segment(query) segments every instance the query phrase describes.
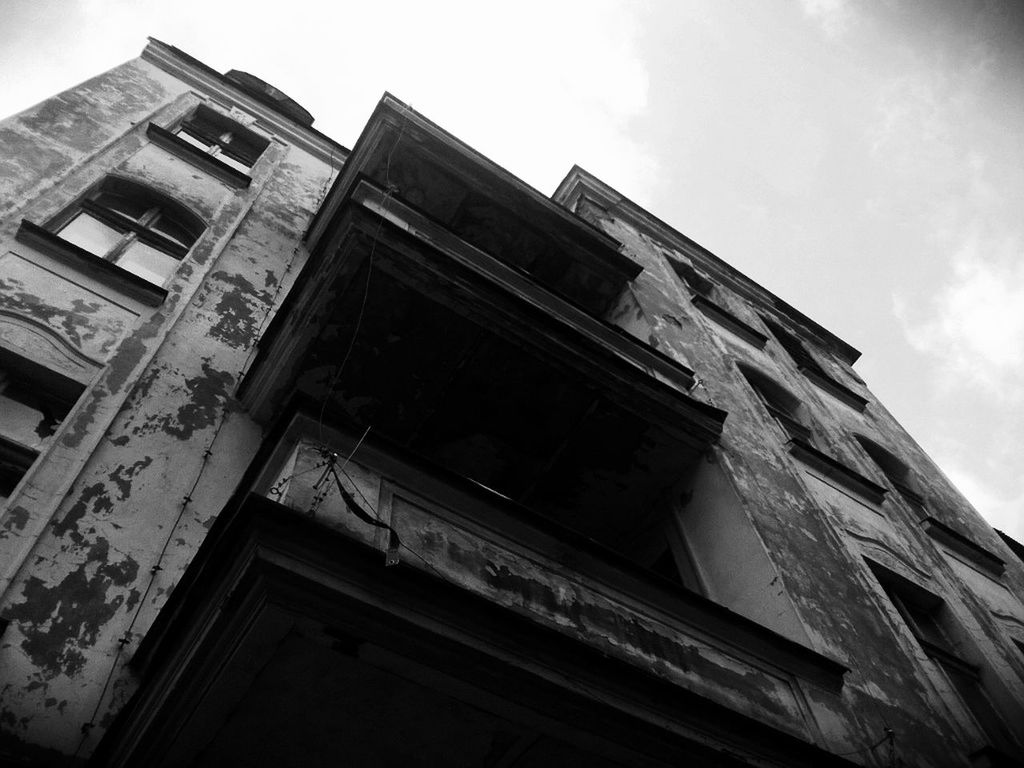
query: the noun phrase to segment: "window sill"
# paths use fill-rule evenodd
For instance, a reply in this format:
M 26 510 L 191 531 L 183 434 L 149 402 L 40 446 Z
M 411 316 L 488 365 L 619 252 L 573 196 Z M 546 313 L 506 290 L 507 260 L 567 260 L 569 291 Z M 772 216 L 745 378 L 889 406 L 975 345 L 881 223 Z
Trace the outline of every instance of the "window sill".
M 155 124 L 150 123 L 147 129 L 147 136 L 156 144 L 224 182 L 241 189 L 247 188 L 251 184 L 252 178 L 248 175 L 235 169 L 180 138 L 174 134 Z
M 822 373 L 806 366 L 799 366 L 804 376 L 821 389 L 855 410 L 862 413 L 867 405 L 868 400 Z
M 793 438 L 788 444 L 790 454 L 803 463 L 815 469 L 853 493 L 873 504 L 881 504 L 886 494 L 886 490 L 834 458 L 818 450 L 803 440 Z
M 156 307 L 163 303 L 168 293 L 165 289 L 131 273 L 111 262 L 96 256 L 88 251 L 65 240 L 58 235 L 23 218 L 16 235 L 17 241 L 35 248 L 48 255 L 64 262 L 77 271 L 95 279 L 148 306 Z
M 927 508 L 923 496 L 900 482 L 892 481 L 894 487 L 901 497 L 911 505 L 919 512 L 926 515 Z
M 711 320 L 758 349 L 763 349 L 767 341 L 767 337 L 735 316 L 727 310 L 703 295 L 697 294 L 692 297 L 692 304 Z
M 935 540 L 952 550 L 975 566 L 993 576 L 1000 577 L 1005 569 L 1005 562 L 1000 558 L 933 517 L 928 517 L 921 521 L 925 531 Z

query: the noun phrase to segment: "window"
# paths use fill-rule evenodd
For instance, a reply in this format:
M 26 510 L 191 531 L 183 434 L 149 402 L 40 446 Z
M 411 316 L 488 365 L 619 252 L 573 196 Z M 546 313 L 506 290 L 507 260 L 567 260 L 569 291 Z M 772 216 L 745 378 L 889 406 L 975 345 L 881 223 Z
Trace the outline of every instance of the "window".
M 703 593 L 703 591 L 693 557 L 676 521 L 670 518 L 663 525 L 660 531 L 649 537 L 641 551 L 633 553 L 637 562 L 661 577 L 696 592 Z
M 268 140 L 204 105 L 200 105 L 189 117 L 185 119 L 175 133 L 180 138 L 242 173 L 247 173 L 262 154 L 269 144 Z
M 693 293 L 692 300 L 693 305 L 715 323 L 756 348 L 762 350 L 768 338 L 751 326 L 727 308 L 725 297 L 712 281 L 690 265 L 666 254 L 669 265 Z
M 1015 741 L 982 684 L 979 668 L 963 658 L 957 638 L 958 627 L 941 599 L 900 576 L 869 560 L 868 564 L 890 601 L 921 648 L 943 674 L 950 686 L 993 745 L 1002 749 L 1015 749 Z
M 764 319 L 765 324 L 779 343 L 801 370 L 814 372 L 821 375 L 825 375 L 821 366 L 817 363 L 798 338 L 770 320 Z
M 714 299 L 715 287 L 712 281 L 700 273 L 690 265 L 670 256 L 668 259 L 669 264 L 676 273 L 693 292 L 708 299 Z
M 862 412 L 868 403 L 867 399 L 852 390 L 829 375 L 797 337 L 773 321 L 762 317 L 762 321 L 804 375 L 819 387 L 850 407 Z
M 769 413 L 790 437 L 808 442 L 812 442 L 812 433 L 809 427 L 805 425 L 799 415 L 800 401 L 782 387 L 763 374 L 745 366 L 741 366 L 740 371 Z
M 82 391 L 82 385 L 4 350 L 0 350 L 0 502 L 7 499 L 30 466 L 46 446 Z
M 923 497 L 917 489 L 917 484 L 909 467 L 890 452 L 864 436 L 856 435 L 856 439 L 901 496 L 919 510 L 925 510 Z
M 87 196 L 69 214 L 59 219 L 55 230 L 60 238 L 151 283 L 163 285 L 198 238 L 204 228 L 200 219 L 182 206 L 146 187 L 122 179 L 108 178 L 102 185 Z

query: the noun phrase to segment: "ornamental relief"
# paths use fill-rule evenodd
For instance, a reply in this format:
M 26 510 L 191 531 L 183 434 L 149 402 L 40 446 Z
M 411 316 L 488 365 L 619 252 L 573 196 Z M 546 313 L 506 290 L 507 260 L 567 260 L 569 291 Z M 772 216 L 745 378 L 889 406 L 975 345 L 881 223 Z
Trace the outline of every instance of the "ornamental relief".
M 0 348 L 44 366 L 84 385 L 88 385 L 101 367 L 100 363 L 82 354 L 44 325 L 14 314 L 0 310 Z

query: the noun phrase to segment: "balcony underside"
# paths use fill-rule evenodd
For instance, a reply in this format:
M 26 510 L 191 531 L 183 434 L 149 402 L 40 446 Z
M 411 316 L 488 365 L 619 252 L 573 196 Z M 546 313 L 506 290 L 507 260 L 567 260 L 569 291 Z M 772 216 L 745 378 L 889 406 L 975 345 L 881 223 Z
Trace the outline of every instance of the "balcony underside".
M 527 296 L 462 264 L 393 221 L 399 207 L 394 201 L 385 222 L 364 207 L 351 205 L 342 223 L 338 250 L 325 273 L 312 282 L 302 312 L 266 344 L 245 396 L 256 412 L 269 418 L 291 400 L 310 404 L 327 420 L 365 428 L 447 470 L 468 478 L 643 561 L 644 553 L 632 550 L 631 540 L 650 542 L 649 528 L 660 520 L 661 498 L 717 435 L 725 414 L 690 398 L 682 389 L 661 382 L 647 370 L 640 345 L 565 304 L 579 316 L 557 316 L 539 300 L 552 298 L 520 275 L 537 293 Z
M 428 218 L 499 261 L 530 273 L 537 281 L 597 315 L 608 311 L 628 282 L 640 273 L 641 267 L 618 250 L 618 242 L 555 203 L 395 99 L 386 94 L 371 117 L 323 205 L 310 232 L 311 248 L 331 236 L 337 212 L 363 177 L 392 192 Z
M 94 765 L 372 765 L 645 766 L 678 765 L 734 767 L 767 762 L 797 766 L 849 765 L 801 739 L 638 669 L 405 564 L 389 569 L 382 565 L 380 553 L 264 499 L 249 495 L 222 515 L 132 660 L 141 686 L 93 755 Z

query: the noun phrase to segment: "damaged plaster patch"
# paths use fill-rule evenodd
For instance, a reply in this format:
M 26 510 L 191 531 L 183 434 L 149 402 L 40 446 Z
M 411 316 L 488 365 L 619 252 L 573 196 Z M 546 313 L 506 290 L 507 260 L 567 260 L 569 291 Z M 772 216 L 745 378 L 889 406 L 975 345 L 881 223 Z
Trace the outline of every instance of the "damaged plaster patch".
M 56 332 L 80 351 L 85 343 L 96 338 L 98 330 L 102 330 L 115 339 L 122 331 L 122 323 L 109 319 L 102 329 L 96 327 L 102 307 L 99 303 L 76 300 L 72 303 L 72 311 L 68 311 L 28 292 L 22 282 L 14 278 L 0 279 L 0 304 L 3 308 L 34 319 Z
M 79 410 L 71 427 L 62 436 L 61 441 L 67 448 L 77 448 L 85 437 L 89 427 L 93 420 L 103 397 L 102 388 L 98 387 L 89 393 L 89 401 Z
M 62 519 L 53 524 L 54 534 L 58 537 L 68 536 L 76 545 L 83 545 L 84 537 L 78 527 L 78 523 L 90 511 L 95 515 L 99 513 L 108 513 L 113 510 L 113 506 L 104 483 L 100 482 L 88 485 Z
M 22 530 L 29 521 L 30 515 L 28 510 L 21 506 L 17 506 L 10 509 L 7 513 L 0 528 L 0 539 L 9 538 L 14 532 Z
M 256 289 L 244 276 L 218 272 L 211 277 L 229 286 L 221 296 L 216 308 L 217 322 L 210 328 L 209 335 L 235 349 L 248 347 L 254 342 L 259 324 L 255 311 L 258 305 L 269 306 L 272 297 L 269 291 Z
M 135 582 L 139 570 L 138 563 L 129 556 L 118 562 L 109 561 L 110 546 L 106 539 L 100 538 L 90 548 L 85 559 L 58 584 L 51 587 L 36 576 L 29 577 L 22 590 L 24 602 L 13 605 L 6 612 L 6 617 L 17 623 L 24 638 L 20 646 L 48 680 L 62 674 L 73 677 L 81 673 L 85 665 L 85 650 L 95 645 L 102 629 L 126 603 L 126 594 L 110 594 L 111 590 L 125 589 Z M 132 588 L 127 597 L 129 607 L 138 603 L 139 592 Z
M 165 433 L 183 440 L 190 439 L 195 432 L 214 425 L 220 408 L 227 399 L 230 390 L 234 383 L 234 378 L 231 374 L 211 368 L 207 358 L 202 365 L 202 375 L 185 380 L 185 384 L 189 395 L 186 403 L 179 408 L 175 417 L 165 417 L 161 426 Z
M 117 485 L 120 500 L 127 499 L 131 492 L 131 480 L 138 472 L 152 464 L 153 458 L 148 456 L 137 461 L 130 465 L 121 465 L 109 474 L 109 479 Z

